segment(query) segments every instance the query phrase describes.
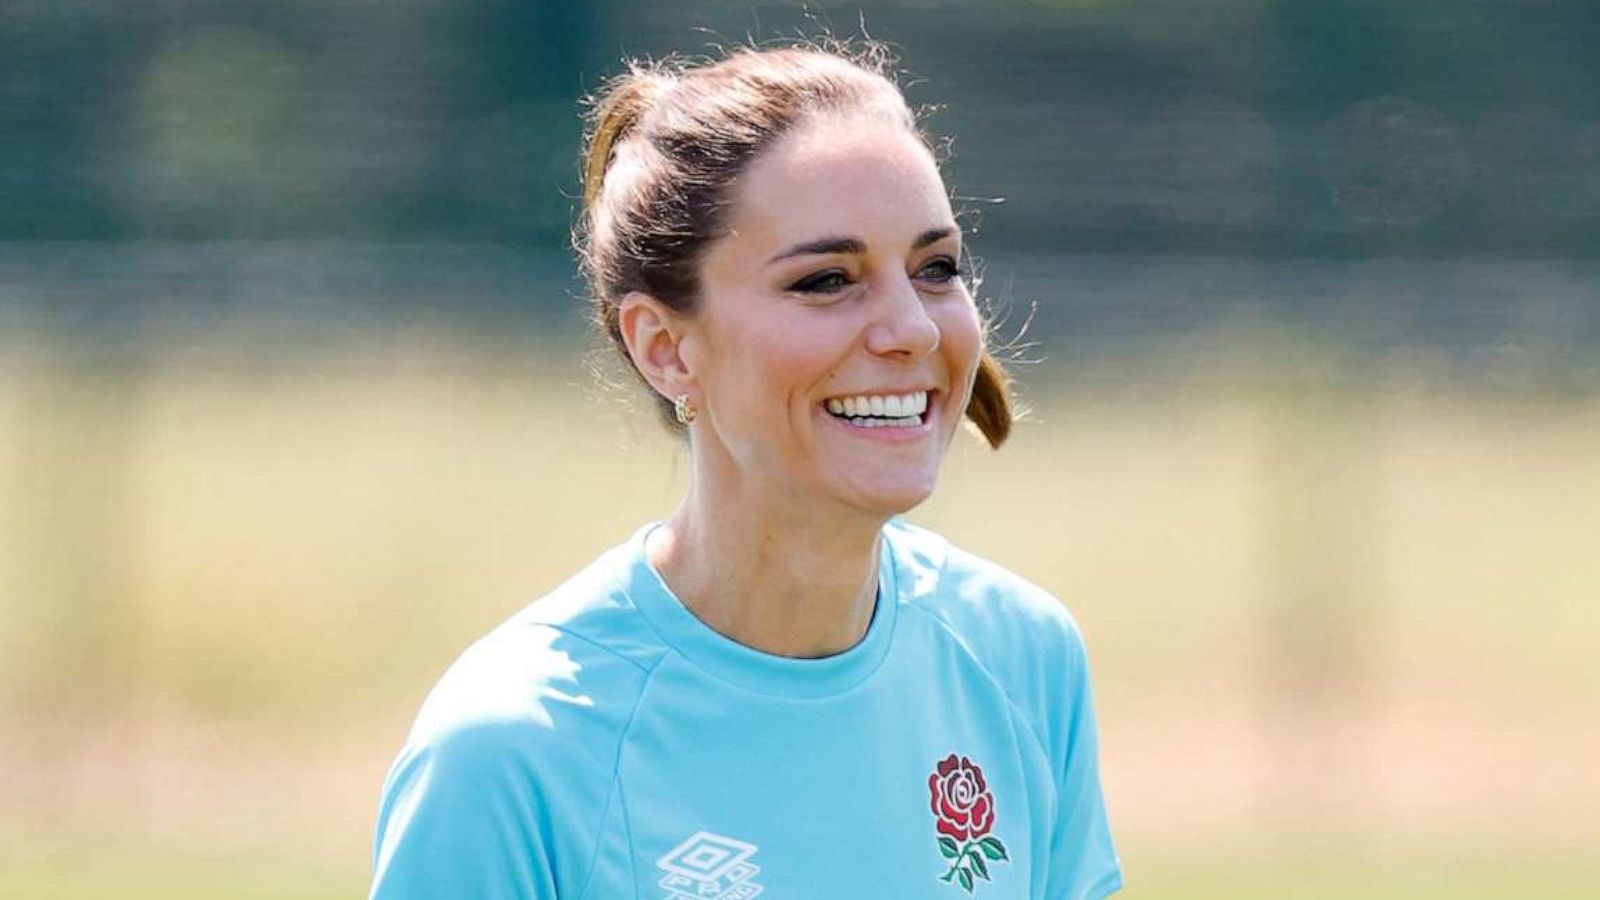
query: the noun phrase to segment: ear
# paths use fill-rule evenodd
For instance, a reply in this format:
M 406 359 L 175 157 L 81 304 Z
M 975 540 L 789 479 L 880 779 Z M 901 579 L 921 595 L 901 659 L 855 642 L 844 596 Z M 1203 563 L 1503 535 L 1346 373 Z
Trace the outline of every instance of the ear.
M 686 318 L 652 295 L 635 291 L 622 298 L 619 305 L 618 322 L 624 342 L 634 365 L 647 383 L 664 396 L 670 398 L 686 393 L 694 394 L 694 378 L 683 352 L 689 330 Z

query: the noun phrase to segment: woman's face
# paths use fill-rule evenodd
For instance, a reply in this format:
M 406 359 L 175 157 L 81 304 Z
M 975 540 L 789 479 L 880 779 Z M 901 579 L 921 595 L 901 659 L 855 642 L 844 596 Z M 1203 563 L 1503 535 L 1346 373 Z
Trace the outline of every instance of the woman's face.
M 700 417 L 695 424 L 696 454 L 710 454 L 705 462 L 733 469 L 725 474 L 779 502 L 811 505 L 820 498 L 876 514 L 895 515 L 916 506 L 932 492 L 944 454 L 968 403 L 981 349 L 981 322 L 959 266 L 962 238 L 932 156 L 905 127 L 873 117 L 831 115 L 803 124 L 759 155 L 734 187 L 727 234 L 711 244 L 702 260 L 700 302 L 680 350 L 699 388 Z

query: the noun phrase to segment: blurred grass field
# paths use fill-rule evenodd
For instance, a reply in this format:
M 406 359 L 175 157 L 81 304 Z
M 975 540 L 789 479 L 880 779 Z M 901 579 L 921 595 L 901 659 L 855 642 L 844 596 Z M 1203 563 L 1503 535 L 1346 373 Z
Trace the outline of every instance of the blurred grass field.
M 1133 898 L 1497 898 L 1590 896 L 1600 880 L 1600 661 L 1600 394 L 1591 389 L 1487 391 L 1411 371 L 1342 369 L 1305 352 L 1222 355 L 1195 369 L 1134 378 L 1133 365 L 1022 370 L 1031 417 L 999 455 L 960 435 L 938 494 L 911 516 L 1063 596 L 1089 638 L 1099 702 L 1107 792 Z M 37 353 L 0 356 L 0 839 L 0 897 L 336 897 L 363 893 L 377 787 L 421 695 L 464 644 L 675 503 L 683 486 L 684 454 L 658 432 L 649 409 L 595 389 L 572 349 L 523 348 L 416 333 L 384 334 L 331 355 L 264 361 L 203 351 L 111 365 Z
M 1600 862 L 1578 857 L 1551 860 L 1459 858 L 1426 854 L 1390 859 L 1332 854 L 1302 859 L 1145 859 L 1119 898 L 1183 898 L 1187 900 L 1341 900 L 1352 897 L 1442 900 L 1502 900 L 1536 897 L 1546 900 L 1588 900 L 1600 878 Z M 0 896 L 46 900 L 117 897 L 127 900 L 184 900 L 223 897 L 251 900 L 327 900 L 364 896 L 367 881 L 351 867 L 332 869 L 291 859 L 218 859 L 171 853 L 105 853 L 97 849 L 65 852 L 58 849 L 42 856 L 20 857 L 0 855 Z

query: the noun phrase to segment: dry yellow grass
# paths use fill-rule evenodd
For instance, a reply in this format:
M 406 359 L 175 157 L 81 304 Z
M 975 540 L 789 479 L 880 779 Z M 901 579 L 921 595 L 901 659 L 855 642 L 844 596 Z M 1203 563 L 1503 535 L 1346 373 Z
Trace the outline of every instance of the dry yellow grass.
M 1228 835 L 1383 833 L 1400 840 L 1585 842 L 1599 837 L 1600 679 L 1600 397 L 1494 398 L 1419 388 L 1404 381 L 1266 390 L 1267 376 L 1132 384 L 1039 373 L 1027 386 L 1036 415 L 998 455 L 961 436 L 939 493 L 911 516 L 1063 595 L 1090 636 L 1114 818 L 1130 840 L 1180 846 Z M 344 858 L 363 847 L 377 781 L 422 691 L 461 646 L 677 500 L 684 458 L 644 411 L 601 400 L 573 358 L 509 359 L 501 349 L 428 340 L 350 349 L 336 360 L 218 365 L 171 360 L 136 372 L 12 365 L 0 377 L 0 759 L 26 802 L 0 809 L 0 833 L 35 827 L 302 850 L 307 816 L 329 824 L 316 842 Z M 174 789 L 200 771 L 204 790 Z

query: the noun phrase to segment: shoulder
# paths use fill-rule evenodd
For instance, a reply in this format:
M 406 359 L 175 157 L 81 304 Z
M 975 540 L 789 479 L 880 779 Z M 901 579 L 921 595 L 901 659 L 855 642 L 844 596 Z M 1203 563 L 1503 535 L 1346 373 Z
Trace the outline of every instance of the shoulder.
M 513 626 L 504 626 L 471 645 L 450 666 L 427 696 L 411 730 L 412 743 L 462 745 L 524 744 L 544 740 L 558 732 L 575 736 L 600 737 L 606 732 L 620 730 L 649 672 L 602 646 L 549 624 L 521 621 Z
M 547 768 L 553 757 L 595 761 L 608 757 L 604 748 L 618 744 L 652 670 L 664 651 L 632 607 L 613 573 L 619 548 L 612 549 L 557 588 L 527 606 L 464 650 L 447 669 L 425 699 L 408 739 L 408 744 L 471 757 L 505 753 L 536 756 L 546 761 L 537 768 Z
M 1090 701 L 1088 664 L 1082 632 L 1067 606 L 1051 592 L 1002 566 L 960 548 L 931 531 L 895 519 L 886 529 L 898 574 L 902 606 L 932 622 L 945 639 L 953 642 L 999 685 L 1048 755 L 1066 746 L 1063 724 L 1087 712 Z
M 1083 641 L 1079 626 L 1065 603 L 1049 591 L 1005 567 L 956 546 L 930 530 L 896 519 L 885 528 L 901 581 L 901 602 L 936 620 L 976 654 L 992 658 L 997 654 L 1020 653 L 1064 663 L 1081 654 Z
M 579 896 L 607 815 L 612 815 L 619 755 L 634 713 L 654 671 L 648 644 L 630 622 L 625 596 L 619 598 L 603 558 L 469 646 L 448 668 L 430 692 L 386 778 L 378 815 L 373 896 L 508 896 Z

